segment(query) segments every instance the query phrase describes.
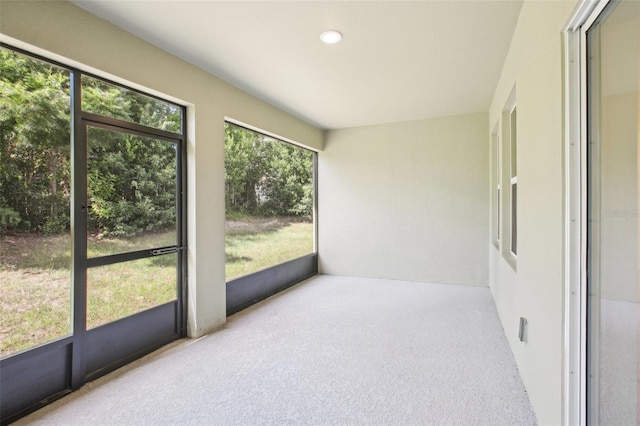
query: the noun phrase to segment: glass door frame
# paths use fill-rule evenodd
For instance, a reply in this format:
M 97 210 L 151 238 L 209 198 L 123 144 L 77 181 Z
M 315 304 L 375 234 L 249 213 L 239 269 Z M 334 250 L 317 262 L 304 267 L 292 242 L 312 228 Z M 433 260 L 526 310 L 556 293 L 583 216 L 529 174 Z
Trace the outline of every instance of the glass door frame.
M 565 202 L 564 233 L 565 272 L 564 279 L 563 397 L 562 412 L 563 424 L 580 425 L 596 423 L 597 407 L 590 403 L 587 388 L 597 382 L 597 378 L 590 378 L 588 353 L 595 337 L 588 326 L 590 299 L 588 282 L 591 271 L 588 260 L 589 252 L 588 180 L 589 166 L 588 150 L 590 134 L 590 99 L 593 90 L 588 72 L 598 71 L 589 68 L 587 33 L 594 27 L 609 5 L 618 0 L 581 0 L 563 29 L 564 131 L 565 176 L 564 183 Z
M 71 147 L 71 254 L 71 327 L 69 335 L 10 355 L 0 360 L 0 393 L 1 405 L 0 420 L 3 424 L 12 422 L 63 396 L 87 383 L 160 347 L 186 335 L 187 319 L 187 264 L 186 260 L 187 234 L 186 124 L 186 107 L 171 103 L 181 109 L 180 133 L 174 133 L 82 111 L 81 100 L 81 75 L 86 75 L 139 94 L 166 102 L 166 100 L 136 90 L 1 42 L 0 47 L 64 69 L 70 73 Z M 177 240 L 175 246 L 157 247 L 136 252 L 118 254 L 105 258 L 87 259 L 87 126 L 101 127 L 140 136 L 168 141 L 176 144 L 176 230 Z M 89 330 L 86 329 L 87 288 L 87 270 L 92 267 L 163 254 L 169 251 L 177 255 L 176 282 L 176 300 L 162 304 Z M 156 249 L 161 253 L 152 253 Z
M 183 225 L 185 216 L 184 207 L 186 203 L 184 185 L 184 136 L 83 111 L 77 96 L 72 96 L 75 101 L 73 106 L 74 116 L 80 108 L 78 121 L 73 119 L 74 129 L 72 162 L 74 183 L 72 197 L 73 249 L 74 262 L 73 273 L 73 320 L 74 352 L 71 384 L 73 389 L 139 357 L 126 355 L 130 353 L 149 352 L 143 345 L 155 348 L 185 335 L 186 314 L 185 309 L 185 277 L 183 271 L 186 264 L 184 257 L 186 232 Z M 90 208 L 88 197 L 88 154 L 89 142 L 88 131 L 90 127 L 131 135 L 160 140 L 176 145 L 176 245 L 155 247 L 94 258 L 88 258 L 87 218 Z M 87 330 L 88 270 L 93 268 L 173 253 L 177 254 L 176 302 L 169 302 L 165 305 L 176 304 L 174 313 L 169 307 L 155 306 L 126 318 L 117 319 L 91 330 Z M 163 335 L 158 330 L 154 333 L 156 341 L 150 341 L 146 336 L 156 324 L 163 324 L 166 314 L 175 315 L 175 327 L 173 333 Z M 129 330 L 126 344 L 109 354 L 110 350 L 124 330 Z M 139 330 L 130 328 L 135 316 L 147 326 Z M 99 345 L 102 339 L 111 341 L 108 349 L 103 346 L 100 350 L 91 350 Z M 74 80 L 81 80 L 82 73 L 73 73 L 74 89 L 79 85 Z M 149 312 L 157 308 L 161 312 L 159 316 Z M 119 322 L 125 322 L 128 326 L 117 326 Z

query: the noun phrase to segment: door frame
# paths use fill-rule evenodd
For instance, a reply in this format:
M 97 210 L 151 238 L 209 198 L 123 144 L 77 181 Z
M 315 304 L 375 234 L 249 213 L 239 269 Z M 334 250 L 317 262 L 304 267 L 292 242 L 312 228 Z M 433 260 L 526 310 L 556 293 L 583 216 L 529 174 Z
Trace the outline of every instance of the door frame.
M 78 159 L 72 158 L 75 193 L 72 197 L 72 210 L 75 214 L 76 222 L 72 222 L 78 232 L 73 232 L 74 243 L 78 248 L 74 252 L 74 274 L 78 275 L 74 281 L 74 347 L 80 350 L 82 355 L 72 357 L 77 364 L 72 367 L 72 388 L 76 389 L 83 384 L 138 358 L 137 353 L 147 353 L 156 348 L 183 336 L 182 293 L 182 253 L 184 248 L 181 221 L 183 216 L 181 211 L 186 202 L 183 198 L 182 185 L 183 175 L 181 166 L 184 146 L 184 137 L 160 130 L 153 130 L 145 126 L 81 111 L 79 120 L 74 120 L 74 124 L 81 123 L 73 139 L 73 151 Z M 176 145 L 175 207 L 176 211 L 176 244 L 164 247 L 151 247 L 141 250 L 125 252 L 94 258 L 87 257 L 87 219 L 89 211 L 88 190 L 88 174 L 89 128 L 101 129 L 112 132 L 149 138 Z M 176 254 L 176 299 L 90 329 L 86 328 L 88 271 L 92 268 L 117 264 L 156 256 L 163 255 Z
M 67 70 L 70 74 L 70 134 L 72 191 L 70 203 L 71 223 L 70 235 L 72 259 L 70 270 L 72 324 L 69 335 L 16 353 L 0 359 L 0 424 L 8 424 L 64 396 L 89 382 L 186 335 L 187 321 L 187 264 L 186 257 L 187 237 L 186 110 L 184 106 L 83 71 L 73 67 L 1 42 L 0 47 L 14 52 Z M 151 256 L 149 248 L 143 253 L 123 253 L 104 259 L 87 259 L 87 143 L 86 130 L 88 126 L 116 129 L 141 136 L 176 142 L 176 230 L 177 240 L 175 246 L 151 249 L 173 249 L 177 256 L 176 279 L 176 299 L 89 330 L 86 329 L 86 297 L 87 271 L 90 267 Z M 81 104 L 81 79 L 83 74 L 142 95 L 170 103 L 181 108 L 182 120 L 180 133 L 173 133 L 82 111 Z
M 563 353 L 563 425 L 586 425 L 590 418 L 589 413 L 595 407 L 591 407 L 587 398 L 588 374 L 587 348 L 590 343 L 587 323 L 589 298 L 588 289 L 588 230 L 588 187 L 587 183 L 588 161 L 588 98 L 590 91 L 588 79 L 587 34 L 607 6 L 617 0 L 582 0 L 577 6 L 563 30 L 563 44 L 564 156 L 565 168 L 564 191 L 565 195 L 564 240 L 565 271 L 564 276 L 564 330 Z

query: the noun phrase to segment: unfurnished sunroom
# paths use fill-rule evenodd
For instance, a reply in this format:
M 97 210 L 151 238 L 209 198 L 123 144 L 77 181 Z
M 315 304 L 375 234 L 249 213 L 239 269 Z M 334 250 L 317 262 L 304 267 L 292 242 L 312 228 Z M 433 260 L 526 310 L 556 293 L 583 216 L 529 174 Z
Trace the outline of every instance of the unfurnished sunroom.
M 635 1 L 265 2 L 186 2 L 26 1 L 0 0 L 1 70 L 0 268 L 3 319 L 0 367 L 2 422 L 9 422 L 158 347 L 184 337 L 223 336 L 228 315 L 310 276 L 320 275 L 259 306 L 294 310 L 286 297 L 318 291 L 305 308 L 340 306 L 336 300 L 321 298 L 347 290 L 323 279 L 339 278 L 355 284 L 358 306 L 376 316 L 418 311 L 432 314 L 456 306 L 426 292 L 433 284 L 446 291 L 486 291 L 538 424 L 637 424 L 640 387 L 638 364 L 638 156 L 640 3 Z M 300 191 L 295 203 L 311 222 L 302 251 L 285 262 L 233 280 L 227 279 L 226 210 L 230 203 L 225 144 L 233 133 L 237 146 L 259 146 L 272 164 L 304 164 L 297 170 L 311 180 L 294 185 L 285 172 L 264 172 L 250 192 L 266 212 L 272 191 L 292 185 Z M 26 319 L 17 322 L 36 337 L 27 347 L 4 352 L 18 333 L 4 319 L 25 312 L 16 295 L 33 295 L 43 309 L 52 308 L 53 281 L 66 292 L 64 330 L 52 338 L 41 337 Z M 167 285 L 148 291 L 158 298 L 138 304 L 135 291 L 126 295 L 134 311 L 115 311 L 122 306 L 99 292 L 105 276 L 131 290 L 154 280 Z M 48 257 L 48 282 L 26 260 L 48 248 L 55 254 L 64 246 L 69 255 Z M 435 332 L 424 318 L 394 334 L 412 336 Z M 135 233 L 124 225 L 145 229 L 145 238 L 116 245 L 114 238 Z M 385 298 L 371 297 L 362 282 L 384 281 Z M 329 28 L 343 33 L 340 43 L 324 45 L 318 37 Z M 397 355 L 420 373 L 423 357 Z M 269 229 L 270 234 L 297 229 L 293 221 Z M 315 418 L 336 423 L 366 419 L 361 417 Z M 326 310 L 326 320 L 308 331 L 321 333 L 332 318 Z M 27 186 L 40 189 L 41 196 L 26 195 Z M 52 246 L 38 243 L 37 235 L 46 235 Z M 416 296 L 399 297 L 415 284 Z M 424 380 L 425 395 L 436 390 Z M 401 399 L 398 407 L 421 400 Z

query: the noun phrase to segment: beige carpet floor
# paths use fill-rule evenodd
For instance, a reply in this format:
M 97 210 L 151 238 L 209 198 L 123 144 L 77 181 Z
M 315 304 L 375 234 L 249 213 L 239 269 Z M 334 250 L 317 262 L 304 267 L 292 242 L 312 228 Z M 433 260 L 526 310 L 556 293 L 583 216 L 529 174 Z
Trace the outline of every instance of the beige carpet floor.
M 428 425 L 435 424 L 480 425 L 532 425 L 536 421 L 488 289 L 484 288 L 330 276 L 317 276 L 229 318 L 226 328 L 198 340 L 183 340 L 86 386 L 79 391 L 21 420 L 17 424 L 74 425 L 339 425 Z

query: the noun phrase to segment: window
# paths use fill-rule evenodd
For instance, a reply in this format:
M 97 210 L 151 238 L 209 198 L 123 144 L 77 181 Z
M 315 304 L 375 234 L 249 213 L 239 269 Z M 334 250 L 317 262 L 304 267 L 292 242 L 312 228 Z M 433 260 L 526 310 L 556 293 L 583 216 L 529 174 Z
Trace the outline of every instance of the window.
M 309 150 L 233 123 L 225 123 L 225 182 L 226 226 L 225 238 L 227 294 L 228 312 L 233 312 L 296 282 L 301 278 L 314 274 L 317 268 L 315 258 L 315 153 Z M 306 266 L 301 271 L 292 275 L 293 279 L 282 281 L 275 275 L 286 276 L 291 272 L 269 273 L 276 268 L 288 268 L 287 263 L 296 264 L 298 260 Z M 234 298 L 238 291 L 252 296 L 238 304 Z M 264 276 L 256 281 L 251 277 L 259 272 Z M 246 285 L 254 288 L 240 291 Z
M 73 330 L 90 329 L 177 299 L 177 249 L 181 244 L 180 218 L 179 167 L 183 109 L 178 106 L 99 79 L 9 50 L 0 50 L 0 86 L 3 95 L 0 99 L 0 135 L 0 281 L 5 283 L 0 300 L 7 314 L 6 324 L 0 331 L 0 358 L 72 334 Z M 81 74 L 81 112 L 75 119 L 84 128 L 72 137 L 72 78 Z M 73 312 L 71 296 L 77 286 L 87 299 Z M 73 203 L 83 205 L 81 214 L 71 215 Z M 71 324 L 73 318 L 88 318 L 83 324 Z M 174 249 L 150 254 L 155 248 Z M 72 246 L 71 228 L 77 238 Z
M 54 396 L 69 391 L 185 334 L 184 268 L 185 250 L 184 107 L 96 78 L 74 68 L 50 62 L 2 45 L 0 52 L 0 281 L 3 324 L 0 328 L 0 388 L 2 392 L 2 422 L 9 421 L 46 402 Z
M 510 250 L 515 257 L 517 254 L 517 186 L 518 182 L 517 171 L 517 108 L 514 106 L 509 115 L 510 145 L 510 179 L 511 197 L 510 201 L 511 221 Z
M 71 236 L 70 232 L 71 202 L 71 119 L 70 72 L 62 68 L 5 50 L 0 50 L 0 271 L 2 318 L 3 325 L 0 329 L 0 358 L 71 334 Z
M 497 249 L 500 249 L 501 230 L 500 232 L 501 222 L 501 172 L 500 149 L 500 137 L 498 131 L 498 124 L 497 122 L 491 135 L 491 203 L 492 225 L 492 242 Z
M 506 102 L 501 115 L 500 132 L 498 136 L 501 169 L 499 181 L 501 185 L 499 189 L 500 217 L 500 238 L 503 257 L 515 271 L 518 248 L 518 231 L 517 227 L 518 217 L 517 213 L 518 191 L 517 137 L 517 121 L 516 88 L 514 87 Z
M 182 108 L 177 105 L 150 96 L 103 80 L 82 74 L 82 109 L 87 112 L 102 116 L 118 119 L 131 123 L 138 124 L 173 133 L 180 133 L 182 128 Z

